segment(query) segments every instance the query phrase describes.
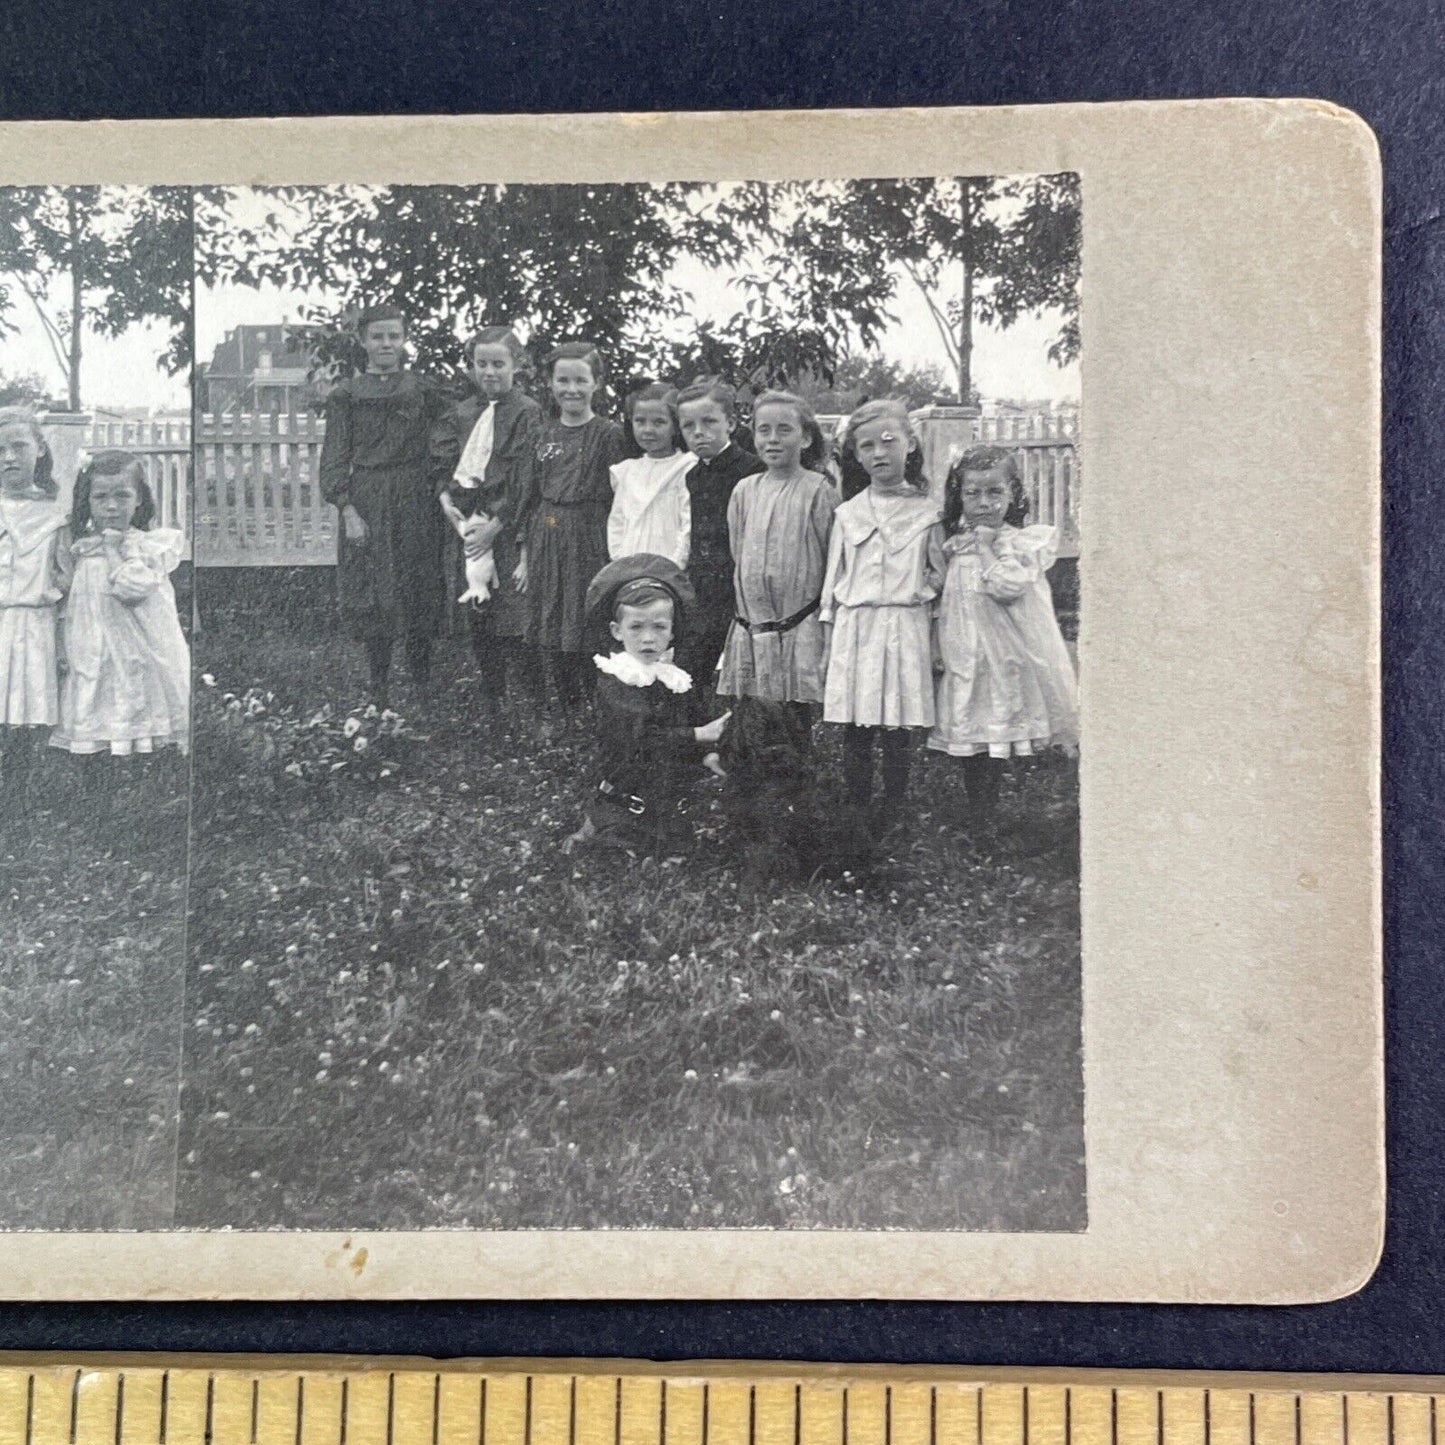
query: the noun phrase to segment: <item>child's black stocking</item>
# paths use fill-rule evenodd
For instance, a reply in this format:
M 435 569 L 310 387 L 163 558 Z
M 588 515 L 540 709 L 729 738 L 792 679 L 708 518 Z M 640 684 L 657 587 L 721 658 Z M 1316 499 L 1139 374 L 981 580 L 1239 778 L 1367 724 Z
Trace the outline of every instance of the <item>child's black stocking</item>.
M 370 680 L 370 688 L 373 702 L 381 708 L 388 704 L 388 687 L 393 648 L 391 638 L 371 637 L 365 641 Z
M 588 680 L 588 659 L 586 654 L 557 652 L 553 654 L 555 681 L 559 699 L 564 709 L 570 713 L 578 711 L 585 700 Z
M 508 664 L 508 640 L 497 636 L 491 631 L 486 613 L 473 610 L 469 619 L 471 651 L 478 670 L 481 690 L 485 702 L 494 705 L 500 702 L 506 693 Z
M 814 746 L 813 727 L 815 718 L 814 705 L 804 702 L 787 702 L 780 705 L 789 713 L 797 732 L 799 745 L 810 754 Z
M 519 638 L 511 637 L 493 638 L 493 644 L 499 651 L 505 662 L 507 685 L 516 687 L 536 706 L 541 706 L 544 692 L 540 652 Z
M 962 759 L 969 806 L 970 824 L 984 833 L 992 830 L 996 821 L 998 800 L 1004 769 L 1004 761 L 986 754 L 976 754 Z
M 432 642 L 430 637 L 422 635 L 408 636 L 405 643 L 405 653 L 408 672 L 417 689 L 423 693 L 429 691 L 431 678 Z
M 845 784 L 851 803 L 860 810 L 867 807 L 872 797 L 875 729 L 859 725 L 849 725 L 845 730 L 843 742 L 843 768 Z M 887 754 L 885 740 L 885 759 Z
M 897 821 L 905 806 L 911 768 L 914 739 L 911 730 L 904 728 L 889 728 L 882 731 L 883 823 L 888 826 Z

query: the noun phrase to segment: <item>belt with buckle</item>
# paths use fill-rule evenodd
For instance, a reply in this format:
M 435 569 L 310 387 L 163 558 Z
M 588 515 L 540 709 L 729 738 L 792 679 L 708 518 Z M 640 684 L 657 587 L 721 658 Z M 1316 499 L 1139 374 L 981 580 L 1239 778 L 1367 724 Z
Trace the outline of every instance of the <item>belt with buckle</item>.
M 820 608 L 821 598 L 815 598 L 812 602 L 799 611 L 780 621 L 760 622 L 750 622 L 740 616 L 736 617 L 736 622 L 751 634 L 770 633 L 775 632 L 781 634 L 792 630 Z

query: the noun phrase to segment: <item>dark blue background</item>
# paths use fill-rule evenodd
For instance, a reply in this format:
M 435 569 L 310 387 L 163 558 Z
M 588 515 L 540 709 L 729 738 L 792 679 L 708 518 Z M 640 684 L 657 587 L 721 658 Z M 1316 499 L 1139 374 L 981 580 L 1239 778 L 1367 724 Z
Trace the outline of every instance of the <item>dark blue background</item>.
M 1385 751 L 1390 1209 L 1385 1261 L 1365 1291 L 1336 1305 L 1286 1309 L 835 1304 L 0 1305 L 0 1348 L 227 1350 L 785 1358 L 1241 1369 L 1445 1371 L 1445 1239 L 1441 1236 L 1444 984 L 1441 973 L 1440 725 L 1445 663 L 1437 590 L 1445 583 L 1445 532 L 1440 507 L 1445 457 L 1445 227 L 1440 219 L 1445 178 L 1445 11 L 1436 0 L 1350 3 L 1058 0 L 1051 4 L 773 0 L 769 3 L 469 0 L 330 0 L 138 0 L 91 5 L 4 0 L 0 15 L 0 116 L 22 118 L 982 104 L 1235 95 L 1323 97 L 1359 111 L 1379 134 L 1385 158 Z

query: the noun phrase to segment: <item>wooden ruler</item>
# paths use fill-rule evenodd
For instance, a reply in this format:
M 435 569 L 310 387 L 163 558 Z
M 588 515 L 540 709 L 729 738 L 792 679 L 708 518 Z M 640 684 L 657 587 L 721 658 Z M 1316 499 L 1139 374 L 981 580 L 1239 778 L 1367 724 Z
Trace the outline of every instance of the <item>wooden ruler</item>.
M 1161 1374 L 990 1369 L 574 1362 L 257 1357 L 0 1355 L 0 1445 L 1437 1445 L 1445 1377 L 1407 1377 Z

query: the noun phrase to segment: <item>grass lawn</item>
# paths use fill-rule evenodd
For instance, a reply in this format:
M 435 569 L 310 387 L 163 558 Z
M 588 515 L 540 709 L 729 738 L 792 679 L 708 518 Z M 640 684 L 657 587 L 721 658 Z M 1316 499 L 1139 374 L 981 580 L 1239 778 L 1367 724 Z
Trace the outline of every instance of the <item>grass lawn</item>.
M 0 1084 L 0 1226 L 56 1230 L 155 1229 L 170 1226 L 173 1210 L 184 949 L 187 761 L 174 754 L 104 764 L 118 781 L 108 818 L 81 789 L 77 761 L 47 749 L 35 762 L 29 800 L 28 837 L 13 818 L 0 818 Z
M 177 1225 L 245 1228 L 788 1227 L 1075 1230 L 1085 1227 L 1075 765 L 1059 758 L 1018 771 L 1003 795 L 1007 817 L 1027 822 L 1032 844 L 996 858 L 978 857 L 941 821 L 960 784 L 950 760 L 921 754 L 913 785 L 919 815 L 889 862 L 865 876 L 755 889 L 742 881 L 710 785 L 699 785 L 696 849 L 681 864 L 560 854 L 557 840 L 576 826 L 592 773 L 579 737 L 547 741 L 519 710 L 490 732 L 475 717 L 475 678 L 463 646 L 449 641 L 438 662 L 444 693 L 422 712 L 402 687 L 395 705 L 420 738 L 389 743 L 385 777 L 295 762 L 310 746 L 306 721 L 325 703 L 340 717 L 363 701 L 361 660 L 323 612 L 286 630 L 263 613 L 211 609 L 198 649 L 197 735 Z M 252 719 L 225 700 L 255 687 L 274 694 Z M 822 728 L 824 756 L 837 766 L 837 742 Z

